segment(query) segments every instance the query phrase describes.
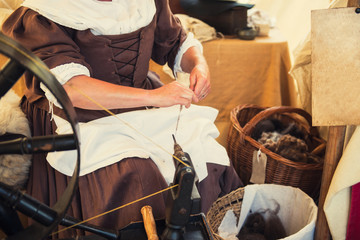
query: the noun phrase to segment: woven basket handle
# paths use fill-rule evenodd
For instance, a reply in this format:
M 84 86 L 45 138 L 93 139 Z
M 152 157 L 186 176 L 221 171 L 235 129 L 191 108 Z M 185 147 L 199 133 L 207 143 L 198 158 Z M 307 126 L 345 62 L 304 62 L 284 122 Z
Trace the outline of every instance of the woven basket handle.
M 262 120 L 274 114 L 285 113 L 296 113 L 302 116 L 306 119 L 309 124 L 310 128 L 312 125 L 312 119 L 311 115 L 304 110 L 300 108 L 297 108 L 285 106 L 276 106 L 278 107 L 273 107 L 267 108 L 260 112 L 256 115 L 244 126 L 243 131 L 245 135 L 249 136 L 252 132 L 256 125 Z

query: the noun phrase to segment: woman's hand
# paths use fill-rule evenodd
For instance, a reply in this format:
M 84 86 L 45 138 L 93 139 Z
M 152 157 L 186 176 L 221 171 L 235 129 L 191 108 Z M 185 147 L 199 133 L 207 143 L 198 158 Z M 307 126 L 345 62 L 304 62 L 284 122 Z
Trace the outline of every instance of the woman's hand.
M 195 65 L 190 74 L 190 89 L 193 90 L 194 94 L 194 99 L 192 99 L 196 102 L 198 102 L 206 97 L 209 93 L 211 89 L 210 80 L 210 76 L 208 67 L 206 63 L 207 62 L 205 62 Z
M 190 107 L 192 100 L 195 96 L 193 91 L 190 89 L 186 87 L 175 81 L 153 90 L 150 90 L 150 95 L 151 101 L 153 101 L 151 105 L 153 106 L 160 107 L 167 107 L 179 104 L 183 105 L 187 108 Z
M 204 57 L 200 51 L 197 47 L 190 47 L 184 54 L 181 61 L 181 67 L 183 71 L 190 73 L 190 89 L 194 92 L 193 101 L 198 102 L 203 99 L 209 94 L 211 89 L 210 80 L 210 75 L 208 66 L 206 61 Z

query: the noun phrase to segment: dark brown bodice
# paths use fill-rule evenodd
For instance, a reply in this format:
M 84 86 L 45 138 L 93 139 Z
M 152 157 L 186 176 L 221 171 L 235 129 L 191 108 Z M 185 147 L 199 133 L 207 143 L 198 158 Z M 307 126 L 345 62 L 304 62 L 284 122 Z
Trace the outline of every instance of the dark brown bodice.
M 131 33 L 120 35 L 95 36 L 90 30 L 76 32 L 73 39 L 79 48 L 81 54 L 84 58 L 85 62 L 90 65 L 91 72 L 91 76 L 98 79 L 120 85 L 146 89 L 152 89 L 162 86 L 161 82 L 157 79 L 148 77 L 149 61 L 151 57 L 152 47 L 154 40 L 153 34 L 155 26 L 155 19 L 147 26 Z M 110 115 L 105 111 L 100 111 L 88 110 L 76 108 L 80 121 L 84 122 Z M 115 114 L 140 109 L 145 109 L 144 106 L 139 108 L 117 109 L 110 110 Z
M 147 26 L 131 33 L 120 35 L 96 36 L 92 34 L 90 30 L 76 32 L 74 40 L 79 47 L 81 55 L 84 56 L 85 60 L 91 67 L 91 76 L 98 79 L 116 84 L 140 88 L 149 89 L 154 88 L 147 76 L 152 47 L 154 40 L 153 34 L 155 26 L 155 19 Z
M 161 86 L 161 82 L 157 79 L 155 74 L 149 74 L 149 60 L 151 59 L 162 65 L 168 62 L 169 66 L 173 66 L 176 55 L 181 44 L 186 38 L 186 34 L 177 18 L 171 12 L 167 0 L 156 0 L 156 13 L 152 21 L 149 25 L 131 33 L 118 35 L 103 35 L 99 36 L 92 34 L 90 30 L 75 30 L 56 24 L 33 10 L 23 7 L 18 8 L 3 24 L 3 32 L 17 41 L 33 52 L 51 69 L 67 63 L 77 63 L 87 67 L 92 77 L 115 84 L 145 89 L 153 89 Z M 25 94 L 29 102 L 36 104 L 40 109 L 48 110 L 49 104 L 41 89 L 39 80 L 28 74 L 25 79 L 28 90 Z M 87 110 L 75 108 L 80 122 L 85 122 L 109 115 L 104 111 Z M 111 109 L 115 114 L 135 109 Z M 55 108 L 55 114 L 62 114 L 59 110 Z

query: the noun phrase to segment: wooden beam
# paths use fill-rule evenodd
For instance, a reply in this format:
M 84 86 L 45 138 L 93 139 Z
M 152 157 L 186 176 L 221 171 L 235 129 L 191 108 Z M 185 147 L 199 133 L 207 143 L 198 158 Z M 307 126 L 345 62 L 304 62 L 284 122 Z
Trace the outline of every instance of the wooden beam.
M 331 239 L 331 235 L 329 229 L 325 214 L 323 210 L 324 204 L 333 175 L 343 152 L 343 148 L 345 135 L 346 126 L 329 126 L 329 132 L 325 155 L 320 194 L 318 208 L 318 213 L 315 232 L 314 240 L 327 240 Z

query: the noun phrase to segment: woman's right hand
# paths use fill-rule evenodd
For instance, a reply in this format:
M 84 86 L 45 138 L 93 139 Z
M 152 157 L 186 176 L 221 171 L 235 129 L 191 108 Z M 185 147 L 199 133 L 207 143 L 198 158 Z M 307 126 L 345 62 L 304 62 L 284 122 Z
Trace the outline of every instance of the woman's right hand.
M 128 108 L 145 106 L 164 107 L 168 107 L 180 104 L 188 108 L 191 104 L 194 94 L 194 93 L 190 88 L 186 87 L 175 81 L 156 89 L 150 90 L 138 88 L 116 85 L 96 79 L 82 75 L 80 76 L 76 76 L 69 80 L 64 86 L 65 89 L 75 107 L 86 109 L 96 110 L 103 109 L 98 106 L 101 105 L 108 109 Z M 97 102 L 95 104 L 94 101 L 88 99 L 92 99 Z
M 176 81 L 175 81 L 153 90 L 150 90 L 152 100 L 149 100 L 153 103 L 150 105 L 157 107 L 169 107 L 175 105 L 179 105 L 177 104 L 183 105 L 187 108 L 190 107 L 194 94 L 192 90 L 187 87 L 185 87 Z

